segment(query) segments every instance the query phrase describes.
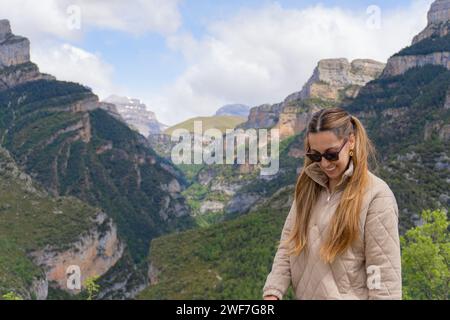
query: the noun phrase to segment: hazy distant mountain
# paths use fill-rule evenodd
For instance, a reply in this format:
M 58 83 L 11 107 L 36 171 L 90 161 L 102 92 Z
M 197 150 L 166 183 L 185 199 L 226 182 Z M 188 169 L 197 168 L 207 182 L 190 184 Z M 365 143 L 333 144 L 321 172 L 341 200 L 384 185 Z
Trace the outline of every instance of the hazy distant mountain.
M 119 114 L 120 114 L 127 124 L 138 131 L 143 135 L 147 137 L 150 134 L 156 134 L 160 133 L 165 130 L 168 126 L 163 124 L 158 121 L 154 112 L 147 110 L 146 104 L 144 104 L 138 99 L 131 98 L 127 97 L 123 97 L 115 95 L 111 95 L 103 101 L 115 105 Z
M 249 114 L 250 108 L 249 106 L 241 104 L 230 104 L 224 106 L 217 110 L 217 111 L 214 116 L 220 116 L 224 115 L 233 116 L 237 116 L 247 118 Z

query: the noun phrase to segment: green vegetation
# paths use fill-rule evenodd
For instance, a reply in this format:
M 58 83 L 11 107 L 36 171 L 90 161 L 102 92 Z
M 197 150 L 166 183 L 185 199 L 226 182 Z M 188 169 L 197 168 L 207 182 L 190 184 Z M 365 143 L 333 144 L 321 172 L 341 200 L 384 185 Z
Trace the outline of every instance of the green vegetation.
M 346 107 L 349 112 L 358 116 L 363 122 L 370 138 L 375 144 L 377 150 L 380 165 L 379 170 L 374 172 L 388 183 L 396 196 L 401 214 L 400 229 L 402 234 L 412 227 L 414 222 L 418 217 L 417 213 L 428 208 L 435 209 L 439 204 L 439 198 L 448 194 L 450 187 L 445 167 L 447 162 L 446 158 L 450 157 L 450 142 L 439 137 L 436 130 L 432 129 L 433 125 L 440 127 L 450 122 L 450 109 L 443 108 L 450 83 L 450 72 L 443 67 L 429 65 L 424 67 L 411 69 L 401 76 L 377 79 L 362 89 L 358 97 Z M 439 169 L 442 164 L 443 168 Z
M 24 300 L 21 297 L 13 292 L 10 292 L 5 294 L 2 297 L 3 300 L 13 300 L 11 301 Z
M 241 117 L 235 116 L 214 116 L 210 117 L 198 117 L 190 119 L 169 128 L 164 131 L 164 134 L 171 135 L 175 129 L 185 129 L 192 133 L 194 132 L 194 121 L 202 121 L 202 128 L 203 132 L 209 129 L 217 129 L 224 133 L 226 132 L 226 129 L 234 129 L 240 124 L 246 121 L 246 119 Z
M 184 206 L 184 199 L 172 197 L 162 186 L 167 185 L 175 179 L 182 185 L 186 183 L 181 172 L 168 161 L 159 157 L 153 150 L 147 147 L 141 136 L 103 110 L 73 112 L 71 108 L 82 100 L 96 100 L 90 89 L 77 84 L 57 81 L 34 81 L 0 93 L 0 140 L 26 172 L 34 175 L 37 181 L 47 189 L 61 195 L 71 195 L 103 209 L 117 223 L 120 236 L 125 240 L 135 262 L 139 263 L 145 261 L 151 239 L 165 233 L 190 227 L 195 224 L 188 215 L 177 219 L 179 205 Z M 169 207 L 164 209 L 168 216 L 167 219 L 159 214 L 161 209 L 169 198 Z M 102 152 L 97 152 L 101 148 L 109 145 L 113 147 Z M 86 137 L 82 141 L 80 137 L 82 133 Z
M 30 257 L 30 253 L 40 250 L 49 245 L 56 250 L 66 250 L 81 236 L 87 232 L 94 223 L 94 219 L 98 210 L 89 206 L 74 198 L 53 198 L 47 195 L 37 187 L 30 183 L 26 176 L 22 174 L 4 149 L 0 148 L 0 295 L 14 292 L 23 297 L 31 297 L 29 289 L 33 281 L 43 278 L 43 271 L 35 265 Z
M 101 286 L 97 284 L 97 282 L 99 279 L 100 278 L 95 276 L 87 279 L 86 278 L 85 285 L 85 290 L 87 293 L 87 300 L 92 300 L 95 298 L 99 291 L 100 287 Z
M 450 300 L 450 244 L 449 221 L 447 215 L 447 211 L 441 210 L 424 210 L 421 216 L 423 221 L 422 225 L 411 229 L 401 238 L 402 252 L 403 297 L 404 299 L 425 300 Z
M 152 241 L 150 259 L 157 281 L 139 295 L 138 299 L 261 299 L 263 285 L 271 267 L 283 224 L 288 210 L 280 210 L 268 208 L 229 221 L 214 225 L 206 229 L 194 230 L 162 237 Z M 424 225 L 410 229 L 401 240 L 404 299 L 448 299 L 450 274 L 449 267 L 450 252 L 449 223 L 447 219 L 446 211 L 439 210 L 433 211 L 427 210 L 422 213 Z M 293 299 L 292 287 L 285 298 Z
M 149 260 L 157 270 L 158 283 L 151 286 L 139 295 L 139 299 L 261 299 L 263 286 L 268 272 L 272 264 L 276 246 L 287 212 L 272 210 L 267 210 L 247 215 L 233 221 L 229 221 L 206 228 L 168 235 L 152 241 Z M 292 297 L 292 291 L 287 297 Z
M 417 43 L 402 50 L 393 56 L 425 55 L 430 54 L 437 52 L 450 52 L 450 33 L 442 37 L 436 36 L 429 37 Z

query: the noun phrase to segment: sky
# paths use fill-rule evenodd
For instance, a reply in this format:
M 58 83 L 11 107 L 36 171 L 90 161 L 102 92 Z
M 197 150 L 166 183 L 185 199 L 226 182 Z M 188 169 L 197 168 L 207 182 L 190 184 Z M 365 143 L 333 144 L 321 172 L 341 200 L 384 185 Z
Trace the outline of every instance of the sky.
M 293 92 L 299 91 L 311 75 L 319 60 L 327 58 L 366 58 L 386 62 L 389 57 L 411 43 L 412 38 L 426 26 L 426 15 L 432 0 L 364 1 L 238 0 L 41 0 L 0 0 L 0 19 L 9 19 L 14 33 L 31 39 L 31 59 L 38 64 L 42 72 L 50 73 L 61 80 L 78 82 L 88 86 L 102 99 L 115 94 L 141 99 L 162 123 L 172 125 L 192 117 L 213 115 L 217 109 L 226 104 L 241 103 L 252 107 L 267 103 L 277 103 Z

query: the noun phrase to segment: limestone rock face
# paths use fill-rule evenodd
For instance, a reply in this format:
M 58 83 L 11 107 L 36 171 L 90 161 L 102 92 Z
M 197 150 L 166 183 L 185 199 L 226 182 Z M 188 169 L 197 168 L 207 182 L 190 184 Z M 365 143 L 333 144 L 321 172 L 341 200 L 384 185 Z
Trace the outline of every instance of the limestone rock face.
M 357 86 L 361 87 L 378 77 L 382 72 L 385 66 L 383 63 L 368 59 L 357 59 L 351 62 L 344 58 L 338 59 L 325 59 L 320 61 L 314 71 L 312 76 L 304 86 L 302 90 L 287 97 L 284 103 L 299 99 L 317 98 L 321 99 L 338 101 L 339 97 L 339 92 L 344 89 L 350 86 Z
M 10 24 L 8 20 L 0 20 L 0 43 L 6 40 L 6 38 L 12 34 Z
M 0 90 L 4 90 L 18 85 L 27 82 L 44 79 L 47 80 L 54 80 L 54 77 L 40 73 L 38 67 L 30 61 L 30 43 L 28 39 L 23 37 L 17 36 L 12 33 L 9 21 L 7 20 L 0 20 Z
M 428 13 L 428 20 L 430 24 L 432 23 L 436 23 L 445 22 L 449 20 L 450 20 L 450 1 L 448 0 L 436 0 L 431 6 L 430 10 Z
M 383 77 L 391 76 L 395 76 L 403 74 L 410 69 L 416 67 L 421 67 L 427 65 L 439 65 L 444 67 L 450 70 L 450 52 L 436 52 L 431 54 L 425 55 L 417 55 L 395 56 L 389 59 L 388 63 L 383 73 Z
M 59 251 L 49 247 L 41 251 L 32 253 L 35 263 L 44 268 L 46 276 L 46 280 L 55 282 L 60 289 L 67 290 L 67 269 L 71 266 L 79 266 L 81 273 L 81 284 L 88 278 L 94 276 L 100 276 L 107 272 L 122 256 L 124 248 L 118 237 L 116 225 L 103 213 L 99 211 L 93 229 L 87 234 L 80 236 L 79 241 L 73 245 L 71 249 L 64 251 Z
M 131 98 L 112 95 L 104 100 L 105 103 L 111 104 L 115 105 L 118 113 L 128 125 L 138 131 L 146 137 L 152 134 L 159 134 L 168 127 L 160 123 L 159 123 L 154 112 L 147 110 L 146 105 L 142 103 L 139 99 L 135 99 Z
M 428 13 L 428 23 L 426 28 L 418 35 L 413 39 L 413 45 L 429 37 L 434 36 L 444 36 L 449 33 L 450 25 L 450 0 L 437 0 L 433 2 Z
M 450 52 L 436 49 L 422 54 L 409 54 L 400 52 L 389 59 L 386 67 L 383 73 L 382 77 L 389 77 L 403 74 L 410 69 L 416 67 L 421 67 L 427 65 L 439 65 L 450 70 Z M 428 24 L 426 28 L 413 39 L 412 44 L 413 46 L 424 40 L 431 38 L 435 40 L 443 37 L 448 36 L 450 28 L 450 0 L 437 0 L 432 4 L 428 14 Z M 440 41 L 449 41 L 444 38 Z
M 258 107 L 251 108 L 248 118 L 247 122 L 246 122 L 241 125 L 237 127 L 240 128 L 246 129 L 250 128 L 270 128 L 276 125 L 278 121 L 279 115 L 281 111 L 282 104 L 276 104 L 272 105 L 268 104 L 257 106 Z
M 30 44 L 29 40 L 23 37 L 12 35 L 10 24 L 8 20 L 0 20 L 0 68 L 4 67 L 8 67 L 21 64 L 26 63 L 30 61 Z
M 368 59 L 357 59 L 351 62 L 343 58 L 338 59 L 326 59 L 319 62 L 312 75 L 301 91 L 289 95 L 282 103 L 271 105 L 263 105 L 258 107 L 252 108 L 247 122 L 240 126 L 245 129 L 252 128 L 270 128 L 274 127 L 280 129 L 280 138 L 285 138 L 296 134 L 304 130 L 313 113 L 324 107 L 322 101 L 330 106 L 338 103 L 344 98 L 352 98 L 356 97 L 361 87 L 380 76 L 385 66 L 383 63 Z

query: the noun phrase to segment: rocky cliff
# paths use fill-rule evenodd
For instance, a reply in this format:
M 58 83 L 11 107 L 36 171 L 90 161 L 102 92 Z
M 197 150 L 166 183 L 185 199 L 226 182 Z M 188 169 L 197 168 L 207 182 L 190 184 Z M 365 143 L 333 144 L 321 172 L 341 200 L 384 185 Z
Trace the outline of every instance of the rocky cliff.
M 450 70 L 450 36 L 449 32 L 450 26 L 450 0 L 437 0 L 432 4 L 428 14 L 428 23 L 425 29 L 413 39 L 411 46 L 404 49 L 390 58 L 384 71 L 382 77 L 389 77 L 403 74 L 410 69 L 417 67 L 422 67 L 426 65 L 438 65 Z
M 370 81 L 378 77 L 383 71 L 385 64 L 369 59 L 357 59 L 351 62 L 344 58 L 338 59 L 326 59 L 320 60 L 311 77 L 300 92 L 292 94 L 286 98 L 285 103 L 301 99 L 314 99 L 314 98 L 334 101 L 338 102 L 342 97 L 342 93 L 351 97 L 356 96 L 357 92 L 353 86 L 357 87 L 361 87 Z
M 422 67 L 426 65 L 439 65 L 444 67 L 450 70 L 450 52 L 436 52 L 431 54 L 415 56 L 417 55 L 394 56 L 390 58 L 385 70 L 383 73 L 383 77 L 387 77 L 401 75 L 410 69 L 417 67 Z
M 44 269 L 47 282 L 51 282 L 60 289 L 75 293 L 79 291 L 70 291 L 67 287 L 67 271 L 70 266 L 77 266 L 80 268 L 81 282 L 82 286 L 87 278 L 97 276 L 101 276 L 107 272 L 122 256 L 124 248 L 117 235 L 117 228 L 110 218 L 103 212 L 98 212 L 92 222 L 91 228 L 82 234 L 76 242 L 70 244 L 70 248 L 66 250 L 62 250 L 54 246 L 49 245 L 42 249 L 31 254 L 36 264 Z
M 0 90 L 4 90 L 11 87 L 27 82 L 42 79 L 54 79 L 53 77 L 40 73 L 38 67 L 34 64 L 30 62 L 30 43 L 28 39 L 23 37 L 14 35 L 11 30 L 10 24 L 8 20 L 0 20 Z
M 321 108 L 333 106 L 341 102 L 345 99 L 351 99 L 356 97 L 360 88 L 370 81 L 376 79 L 382 72 L 385 65 L 377 61 L 366 59 L 358 59 L 350 62 L 346 59 L 327 59 L 319 61 L 311 77 L 303 87 L 301 91 L 291 94 L 281 103 L 273 105 L 265 105 L 252 108 L 247 122 L 239 127 L 246 128 L 270 128 L 274 127 L 280 129 L 280 137 L 283 139 L 300 132 L 304 129 L 312 114 Z
M 2 258 L 0 265 L 0 293 L 14 292 L 24 298 L 46 299 L 50 286 L 67 291 L 67 268 L 72 265 L 80 266 L 82 283 L 88 276 L 100 276 L 116 264 L 123 252 L 123 245 L 117 235 L 117 227 L 107 215 L 99 210 L 89 206 L 74 198 L 64 197 L 53 197 L 35 183 L 31 177 L 22 171 L 12 158 L 8 151 L 0 147 L 0 254 Z
M 107 98 L 103 101 L 109 104 L 115 105 L 117 111 L 127 124 L 134 129 L 139 132 L 146 137 L 151 134 L 158 134 L 165 130 L 168 127 L 158 121 L 154 112 L 147 110 L 146 105 L 142 103 L 139 99 L 135 99 L 131 98 L 112 95 Z
M 450 27 L 450 22 L 449 24 L 450 16 L 450 0 L 438 0 L 433 2 L 428 13 L 428 23 L 426 27 L 422 32 L 415 36 L 412 43 L 413 45 L 427 38 L 434 37 L 442 37 L 448 34 Z

